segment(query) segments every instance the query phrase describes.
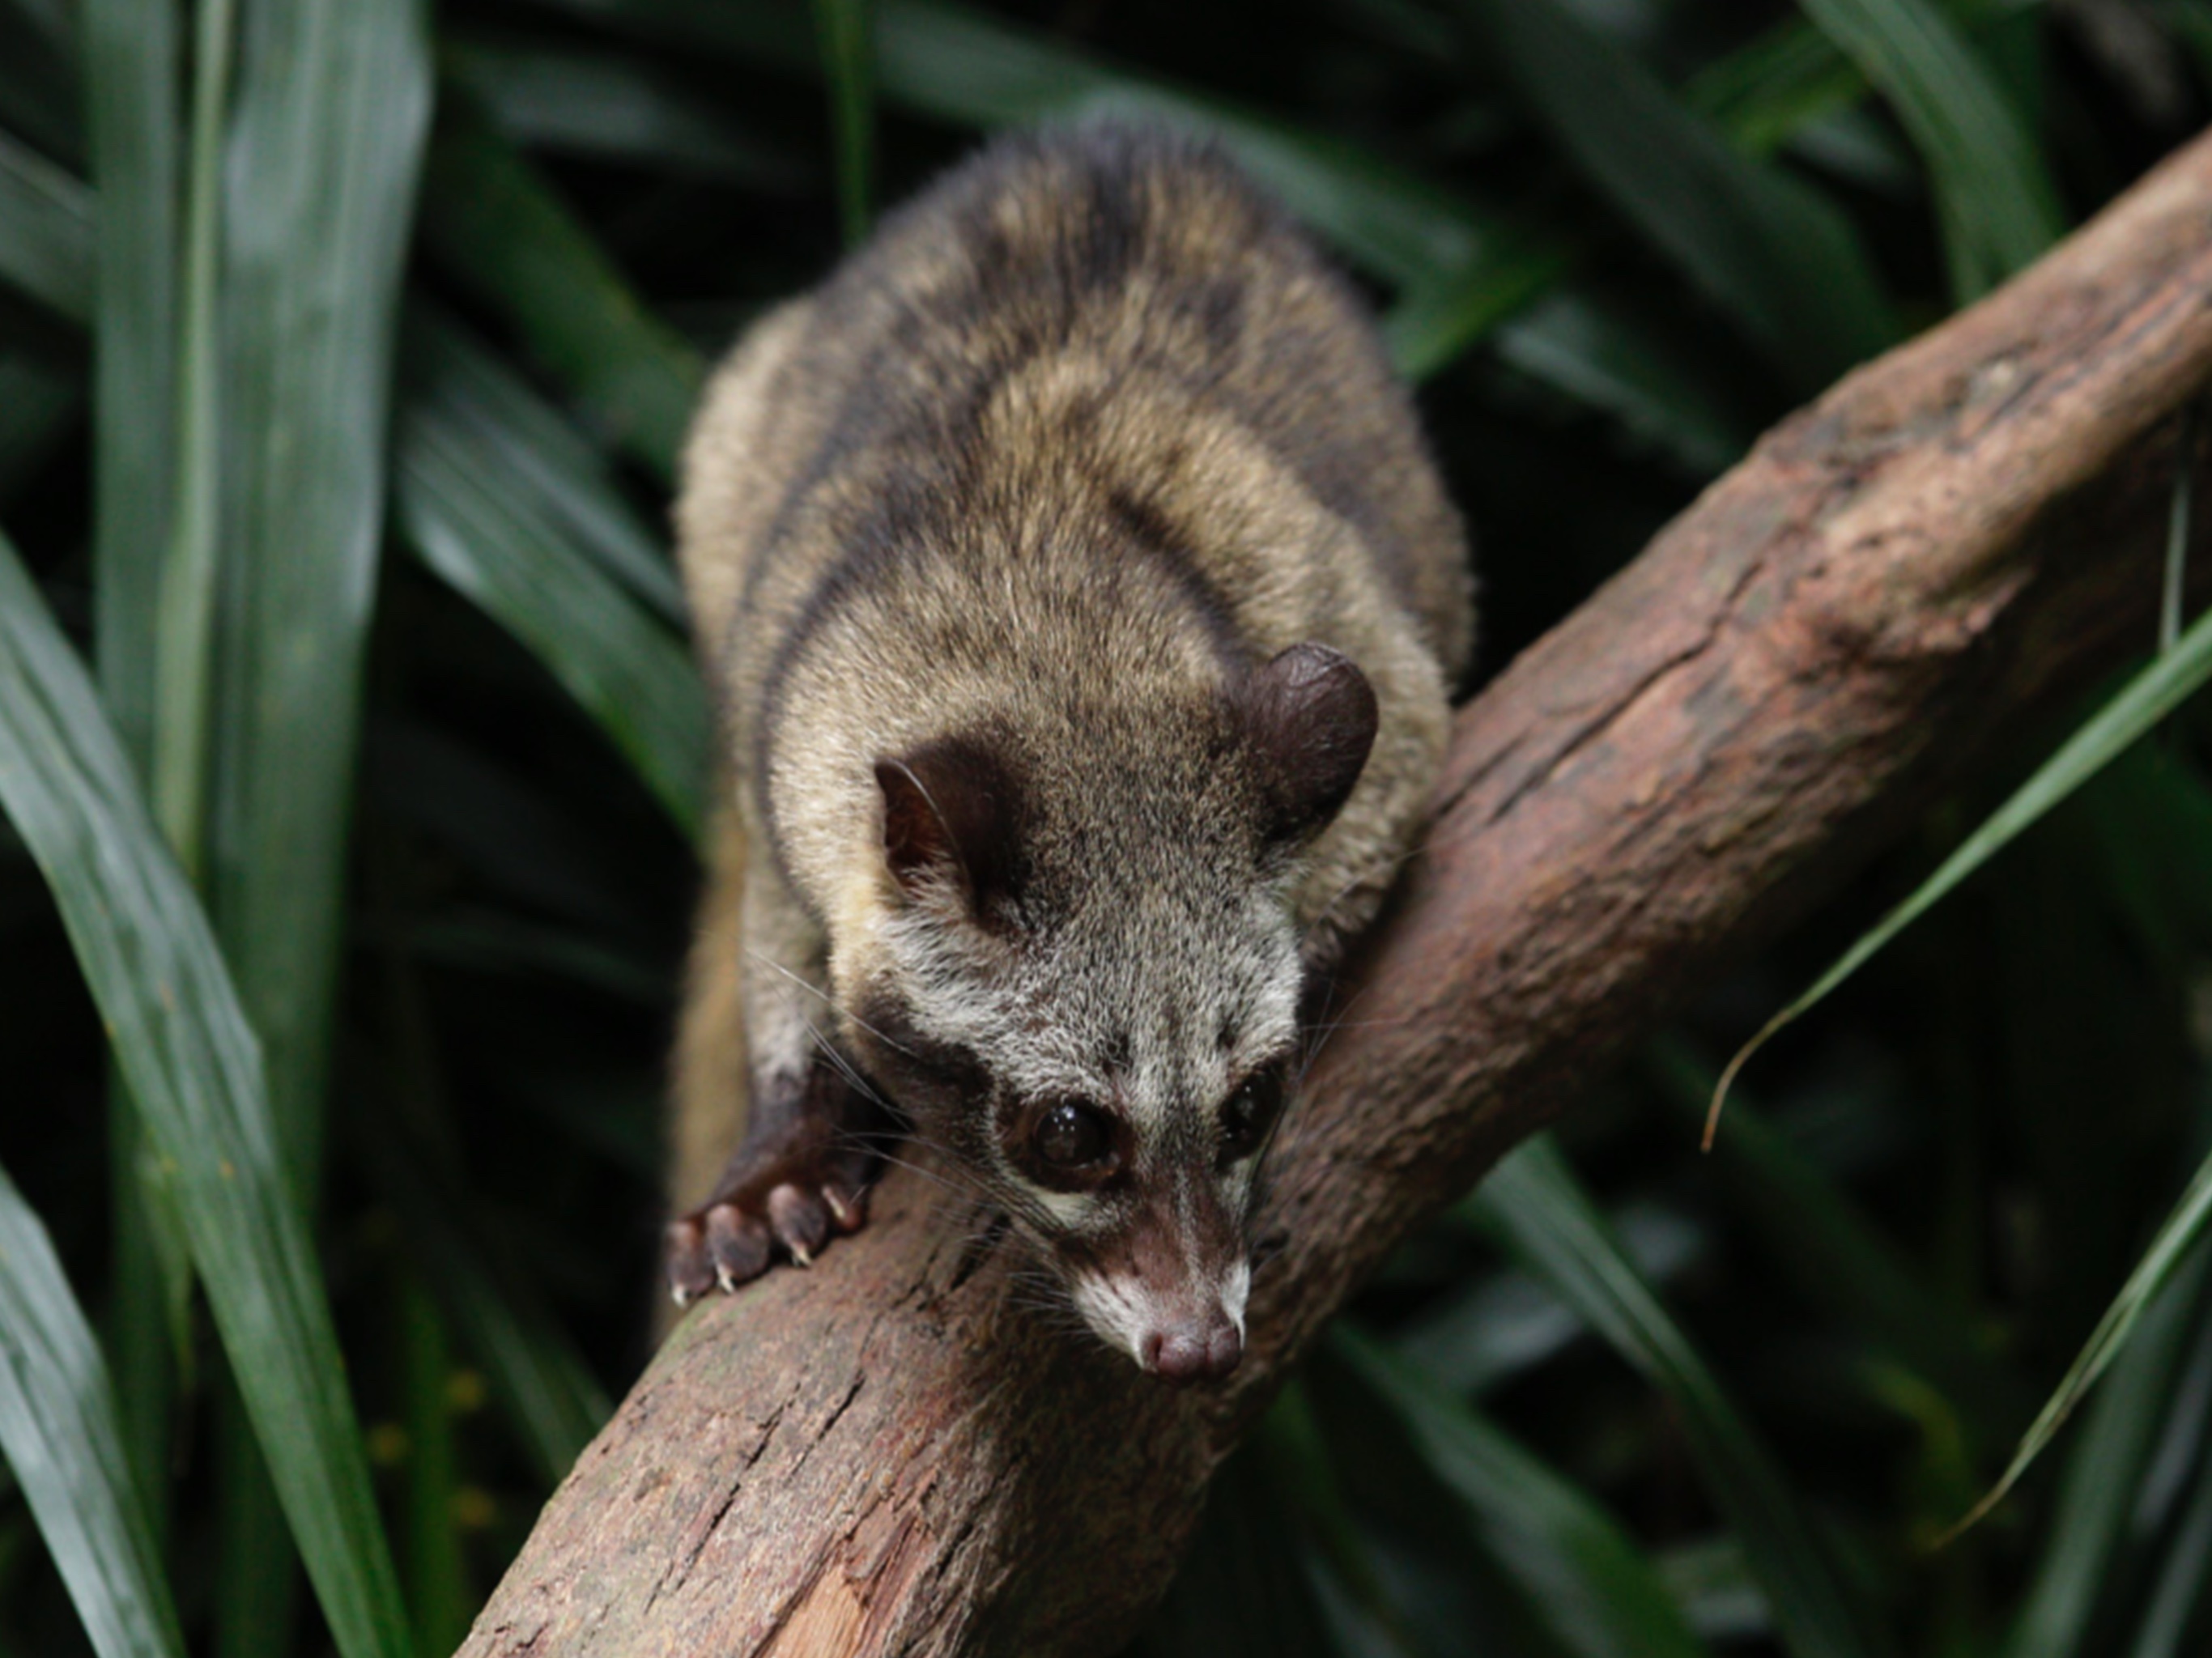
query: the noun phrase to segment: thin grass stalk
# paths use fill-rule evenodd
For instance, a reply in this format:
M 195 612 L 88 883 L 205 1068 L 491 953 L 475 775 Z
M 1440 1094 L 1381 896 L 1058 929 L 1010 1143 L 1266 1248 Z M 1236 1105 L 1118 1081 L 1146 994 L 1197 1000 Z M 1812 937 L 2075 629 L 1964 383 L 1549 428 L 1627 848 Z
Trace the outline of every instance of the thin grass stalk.
M 874 157 L 875 0 L 814 0 L 813 9 L 832 106 L 839 205 L 843 234 L 848 246 L 858 245 L 867 234 L 872 211 Z
M 95 219 L 93 580 L 95 657 L 102 696 L 140 778 L 149 777 L 161 573 L 173 484 L 180 18 L 173 0 L 85 0 L 80 16 L 92 180 L 104 204 Z M 120 1077 L 111 1066 L 107 1106 L 113 1222 L 109 1336 L 123 1436 L 157 1546 L 167 1535 L 173 1410 L 189 1335 L 190 1264 L 173 1206 Z
M 2160 619 L 2159 650 L 2161 656 L 2171 653 L 2179 642 L 2183 624 L 2188 544 L 2192 518 L 2197 427 L 2200 404 L 2193 401 L 2182 409 L 2176 445 L 2176 481 L 2171 504 Z
M 153 797 L 156 817 L 189 880 L 204 884 L 220 508 L 219 293 L 223 143 L 236 25 L 234 0 L 201 0 L 196 35 L 191 140 L 178 386 L 175 513 L 162 582 L 158 640 Z
M 2159 722 L 2212 677 L 2212 613 L 2185 630 L 2171 651 L 2156 659 L 2084 725 L 1913 892 L 1859 939 L 1814 984 L 1778 1013 L 1730 1060 L 1715 1089 L 1701 1145 L 1711 1150 L 1729 1090 L 1745 1065 L 1772 1036 L 1827 997 L 1913 921 Z

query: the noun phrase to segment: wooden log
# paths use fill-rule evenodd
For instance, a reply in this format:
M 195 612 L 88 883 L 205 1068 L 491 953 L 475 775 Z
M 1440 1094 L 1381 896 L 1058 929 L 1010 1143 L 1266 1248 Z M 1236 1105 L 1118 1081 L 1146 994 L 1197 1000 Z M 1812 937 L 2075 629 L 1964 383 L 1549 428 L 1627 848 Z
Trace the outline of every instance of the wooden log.
M 1022 1300 L 1018 1244 L 988 1234 L 939 1185 L 899 1170 L 878 1191 L 872 1224 L 805 1272 L 785 1270 L 688 1318 L 554 1497 L 462 1649 L 465 1655 L 1067 1654 L 1111 1650 L 1164 1588 L 1212 1470 L 1339 1303 L 1408 1229 L 1556 1113 L 1583 1077 L 1693 985 L 1870 853 L 1995 727 L 2150 641 L 2179 410 L 2212 380 L 2212 137 L 2186 147 L 2033 270 L 1972 309 L 1861 370 L 1776 429 L 1577 613 L 1526 653 L 1460 716 L 1432 835 L 1362 963 L 1364 987 L 1273 1153 L 1245 1364 L 1222 1389 L 1178 1394 Z

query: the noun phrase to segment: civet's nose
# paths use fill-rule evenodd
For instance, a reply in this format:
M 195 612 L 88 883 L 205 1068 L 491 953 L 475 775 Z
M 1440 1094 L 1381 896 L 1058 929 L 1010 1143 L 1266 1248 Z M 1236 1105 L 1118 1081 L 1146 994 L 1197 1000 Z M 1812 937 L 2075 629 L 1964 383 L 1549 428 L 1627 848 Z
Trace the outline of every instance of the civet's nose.
M 1243 1339 L 1236 1325 L 1218 1307 L 1206 1317 L 1155 1330 L 1146 1334 L 1140 1346 L 1140 1362 L 1146 1370 L 1177 1386 L 1225 1377 L 1236 1370 L 1242 1357 Z

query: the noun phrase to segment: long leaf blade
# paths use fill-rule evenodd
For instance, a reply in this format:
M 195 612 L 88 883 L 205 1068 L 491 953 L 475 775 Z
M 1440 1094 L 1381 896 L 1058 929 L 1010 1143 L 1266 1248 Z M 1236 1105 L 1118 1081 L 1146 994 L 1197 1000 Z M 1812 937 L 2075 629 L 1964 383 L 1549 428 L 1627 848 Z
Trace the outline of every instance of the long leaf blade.
M 1731 149 L 1720 133 L 1679 102 L 1636 59 L 1553 0 L 1461 0 L 1462 7 L 1534 113 L 1620 212 L 1765 347 L 1779 367 L 1802 386 L 1815 386 L 1890 343 L 1898 332 L 1872 264 L 1848 219 L 1805 185 Z
M 1770 1455 L 1722 1387 L 1632 1266 L 1549 1138 L 1539 1136 L 1500 1163 L 1465 1204 L 1466 1212 L 1492 1230 L 1517 1264 L 1544 1278 L 1588 1321 L 1595 1332 L 1664 1393 L 1677 1412 L 1712 1498 L 1728 1517 L 1767 1597 L 1785 1647 L 1799 1658 L 1860 1658 L 1879 1649 L 1862 1627 L 1863 1612 L 1842 1586 Z
M 257 1044 L 206 919 L 164 848 L 88 677 L 48 615 L 12 547 L 0 538 L 0 800 L 47 880 L 149 1138 L 172 1175 L 192 1254 L 333 1633 L 345 1658 L 412 1658 L 391 1560 L 378 1519 L 315 1254 L 278 1157 Z
M 91 312 L 92 204 L 90 192 L 77 179 L 3 131 L 0 131 L 0 278 L 74 322 L 88 321 Z
M 423 236 L 441 264 L 478 298 L 507 318 L 536 358 L 575 390 L 623 447 L 671 479 L 704 371 L 694 351 L 647 312 L 606 253 L 526 159 L 483 124 L 452 115 L 441 125 L 425 174 Z
M 0 1169 L 0 1445 L 23 1491 L 95 1651 L 103 1658 L 183 1658 L 184 1644 L 154 1538 L 128 1466 L 106 1367 L 44 1227 L 4 1172 Z
M 2212 677 L 2212 612 L 2190 627 L 2175 646 L 2139 672 L 2065 743 L 1908 896 L 1862 937 L 1807 990 L 1777 1014 L 1730 1061 L 1717 1084 L 1707 1122 L 1706 1141 L 1711 1144 L 1729 1088 L 1746 1063 L 1774 1034 L 1822 1001 L 1902 931 L 2152 728 Z
M 2139 1323 L 2184 1266 L 2212 1221 L 2212 1156 L 2208 1156 L 2079 1352 L 2022 1438 L 1999 1480 L 1952 1529 L 1952 1535 L 1978 1521 L 2001 1503 L 2114 1361 L 2124 1351 Z
M 2029 134 L 1950 20 L 1929 0 L 1802 0 L 1804 9 L 1886 95 L 1917 146 L 1936 182 L 1955 295 L 1961 303 L 1978 297 L 2033 261 L 2063 234 L 2064 222 L 2055 188 Z
M 608 733 L 678 823 L 690 834 L 698 825 L 710 727 L 695 669 L 682 645 L 606 574 L 553 512 L 494 434 L 494 418 L 452 335 L 428 329 L 414 355 L 420 376 L 403 413 L 397 440 L 397 511 L 410 545 L 427 565 L 521 639 Z
M 1675 1602 L 1635 1544 L 1583 1492 L 1401 1358 L 1352 1331 L 1339 1329 L 1333 1346 L 1370 1390 L 1377 1405 L 1398 1416 L 1422 1448 L 1431 1469 L 1466 1503 L 1488 1546 L 1504 1562 L 1565 1649 L 1583 1658 L 1694 1658 L 1708 1650 L 1684 1622 Z

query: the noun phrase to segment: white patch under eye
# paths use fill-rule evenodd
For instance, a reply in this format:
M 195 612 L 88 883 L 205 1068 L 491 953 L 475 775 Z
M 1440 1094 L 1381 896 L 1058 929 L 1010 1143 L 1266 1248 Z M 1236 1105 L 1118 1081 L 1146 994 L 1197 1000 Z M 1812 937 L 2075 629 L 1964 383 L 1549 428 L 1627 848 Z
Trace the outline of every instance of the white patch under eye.
M 1024 1189 L 1063 1229 L 1071 1233 L 1080 1233 L 1091 1229 L 1100 1217 L 1101 1210 L 1096 1199 L 1085 1193 L 1053 1192 L 1024 1181 Z

